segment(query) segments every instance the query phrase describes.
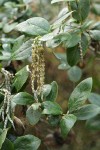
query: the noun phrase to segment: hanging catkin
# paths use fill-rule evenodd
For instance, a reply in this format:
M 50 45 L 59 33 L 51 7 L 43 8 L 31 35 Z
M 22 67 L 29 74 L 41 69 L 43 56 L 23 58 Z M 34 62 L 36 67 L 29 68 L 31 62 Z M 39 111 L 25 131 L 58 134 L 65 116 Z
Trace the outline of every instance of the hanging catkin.
M 7 128 L 8 122 L 9 121 L 12 125 L 15 130 L 14 124 L 12 119 L 13 111 L 11 108 L 11 80 L 13 79 L 13 75 L 9 72 L 3 68 L 2 67 L 1 72 L 4 76 L 4 81 L 1 87 L 0 88 L 0 93 L 1 91 L 4 96 L 4 100 L 0 109 L 0 116 L 4 124 L 4 129 Z
M 38 101 L 38 98 L 37 97 L 41 94 L 42 88 L 44 84 L 45 76 L 45 64 L 44 53 L 44 49 L 43 45 L 39 39 L 37 38 L 33 41 L 32 48 L 32 66 L 31 64 L 32 68 L 31 76 L 32 86 L 32 91 L 34 94 L 36 101 Z

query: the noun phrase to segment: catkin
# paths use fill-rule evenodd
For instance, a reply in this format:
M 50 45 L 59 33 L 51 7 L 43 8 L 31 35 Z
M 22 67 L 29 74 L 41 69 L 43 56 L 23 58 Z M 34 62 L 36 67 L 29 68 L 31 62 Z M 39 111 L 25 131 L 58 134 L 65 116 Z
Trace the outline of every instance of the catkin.
M 2 67 L 1 72 L 4 76 L 4 82 L 1 87 L 0 90 L 0 92 L 4 93 L 4 100 L 0 109 L 0 116 L 4 124 L 4 129 L 7 128 L 8 122 L 9 121 L 12 125 L 15 130 L 14 124 L 12 119 L 13 111 L 12 109 L 11 111 L 11 80 L 13 79 L 13 75 L 9 72 L 3 68 Z
M 44 84 L 45 76 L 45 64 L 44 53 L 44 49 L 43 45 L 39 39 L 37 38 L 33 41 L 32 48 L 32 65 L 31 63 L 32 70 L 31 75 L 32 91 L 35 95 L 39 96 L 41 94 L 42 88 Z

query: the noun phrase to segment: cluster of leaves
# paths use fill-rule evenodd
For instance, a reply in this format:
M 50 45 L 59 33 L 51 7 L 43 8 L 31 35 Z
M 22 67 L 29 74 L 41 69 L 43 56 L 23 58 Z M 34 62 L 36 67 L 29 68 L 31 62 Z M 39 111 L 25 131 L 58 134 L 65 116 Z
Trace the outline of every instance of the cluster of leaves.
M 71 129 L 74 125 L 77 120 L 85 120 L 90 119 L 94 117 L 98 114 L 100 113 L 100 105 L 99 107 L 96 103 L 92 104 L 88 104 L 86 105 L 85 103 L 88 97 L 89 97 L 89 101 L 93 101 L 90 94 L 91 93 L 92 85 L 92 80 L 91 78 L 87 78 L 77 85 L 73 92 L 72 93 L 69 98 L 68 105 L 68 110 L 66 114 L 63 114 L 63 111 L 61 107 L 56 102 L 58 91 L 58 87 L 56 82 L 52 82 L 51 84 L 45 85 L 44 84 L 43 93 L 44 100 L 42 103 L 40 98 L 40 102 L 36 103 L 33 96 L 28 93 L 24 92 L 18 92 L 20 93 L 14 95 L 11 100 L 12 106 L 13 107 L 14 107 L 18 104 L 19 105 L 27 105 L 29 106 L 26 112 L 26 116 L 30 124 L 33 125 L 37 124 L 41 119 L 43 117 L 48 118 L 48 122 L 53 126 L 59 126 L 61 129 L 62 136 L 65 138 L 68 134 Z M 26 148 L 33 149 L 31 148 L 37 149 L 40 144 L 40 140 L 37 138 L 31 135 L 23 136 L 19 138 L 18 138 L 12 143 L 8 138 L 5 140 L 7 132 L 8 129 L 1 131 L 1 136 L 0 136 L 2 143 L 1 141 L 1 145 L 4 143 L 3 147 L 4 145 L 5 147 L 6 141 L 10 147 L 11 144 L 12 149 L 16 149 L 21 147 L 28 149 Z M 22 78 L 18 78 L 24 75 L 20 72 L 23 72 L 23 69 L 18 72 L 17 71 L 17 75 L 15 81 L 17 80 L 18 83 L 21 83 L 20 86 L 20 87 L 15 84 L 17 82 L 14 82 L 14 84 L 18 91 L 23 85 L 21 82 Z M 26 70 L 24 68 L 24 74 Z M 25 80 L 24 80 L 23 84 L 24 84 Z M 23 143 L 23 145 L 20 144 Z M 97 102 L 98 104 L 98 99 Z
M 81 61 L 80 56 L 85 55 L 89 49 L 92 40 L 99 42 L 100 40 L 100 22 L 94 23 L 90 20 L 87 20 L 90 10 L 90 0 L 52 0 L 51 2 L 52 4 L 58 2 L 65 1 L 69 6 L 63 9 L 59 14 L 56 20 L 51 26 L 48 21 L 43 18 L 39 17 L 33 17 L 22 22 L 17 24 L 15 20 L 19 18 L 23 18 L 23 12 L 20 17 L 20 12 L 19 8 L 24 6 L 22 5 L 15 5 L 15 2 L 6 2 L 5 7 L 9 9 L 13 8 L 12 11 L 17 14 L 12 15 L 10 19 L 14 19 L 14 16 L 18 15 L 17 16 L 13 23 L 9 24 L 9 18 L 6 17 L 6 21 L 2 22 L 0 26 L 4 33 L 10 33 L 14 29 L 23 33 L 24 35 L 19 36 L 17 39 L 5 38 L 1 38 L 2 48 L 3 50 L 1 51 L 0 60 L 10 62 L 17 60 L 30 60 L 31 55 L 33 38 L 39 36 L 41 41 L 43 41 L 46 49 L 52 48 L 53 49 L 60 45 L 61 45 L 65 48 L 66 52 L 62 54 L 60 53 L 53 52 L 56 57 L 62 63 L 57 67 L 60 69 L 67 70 L 69 78 L 71 81 L 75 82 L 79 81 L 82 75 L 82 70 L 76 64 Z M 62 109 L 56 101 L 58 93 L 58 85 L 54 80 L 51 84 L 47 84 L 43 86 L 43 90 L 39 99 L 38 103 L 35 102 L 34 96 L 22 90 L 29 77 L 30 72 L 28 66 L 24 66 L 20 71 L 18 71 L 15 75 L 12 85 L 12 89 L 16 88 L 16 94 L 13 94 L 11 101 L 12 109 L 18 105 L 24 105 L 29 106 L 26 112 L 26 117 L 31 125 L 35 125 L 43 118 L 48 118 L 48 122 L 53 126 L 60 126 L 62 136 L 65 138 L 74 125 L 77 120 L 87 120 L 86 126 L 92 129 L 100 129 L 99 124 L 100 126 L 100 96 L 91 92 L 92 86 L 92 78 L 88 78 L 79 83 L 71 94 L 69 98 L 68 105 L 68 111 L 64 115 Z M 19 137 L 13 141 L 8 137 L 9 133 L 7 135 L 8 129 L 3 130 L 1 126 L 0 141 L 0 148 L 4 150 L 9 149 L 13 150 L 22 149 L 37 150 L 41 142 L 40 139 L 32 135 L 27 135 Z M 24 0 L 25 7 L 29 5 L 26 0 Z M 88 105 L 86 102 L 87 98 L 90 102 Z M 26 15 L 27 8 L 24 13 Z M 5 17 L 7 12 L 4 13 Z M 42 96 L 43 102 L 41 99 Z

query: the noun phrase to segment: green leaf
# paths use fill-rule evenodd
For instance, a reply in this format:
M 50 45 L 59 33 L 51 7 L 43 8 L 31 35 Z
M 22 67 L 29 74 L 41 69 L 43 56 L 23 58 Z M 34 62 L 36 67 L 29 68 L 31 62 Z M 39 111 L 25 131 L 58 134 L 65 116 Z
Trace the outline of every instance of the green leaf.
M 0 55 L 0 60 L 10 60 L 11 56 L 11 53 L 3 51 L 2 54 L 4 55 Z
M 4 142 L 5 141 L 8 130 L 9 129 L 4 129 L 0 135 L 0 150 L 2 147 L 2 145 Z
M 66 54 L 64 53 L 54 53 L 55 57 L 62 63 L 65 63 L 66 61 Z
M 51 4 L 59 2 L 63 2 L 61 1 L 65 2 L 74 1 L 76 0 L 52 0 L 51 3 Z
M 80 59 L 79 49 L 78 46 L 74 46 L 76 47 L 68 48 L 66 52 L 67 56 L 67 59 L 70 66 L 73 66 L 77 64 Z
M 100 41 L 100 30 L 90 30 L 90 34 L 93 39 L 99 41 Z
M 11 59 L 14 60 L 22 60 L 28 58 L 31 54 L 32 48 L 32 44 L 33 40 L 31 39 L 27 41 L 20 46 L 19 49 L 18 49 L 14 52 L 12 54 Z
M 74 115 L 78 117 L 76 118 L 79 120 L 87 120 L 94 117 L 98 114 L 100 113 L 100 107 L 97 106 L 93 104 L 88 104 L 84 106 L 83 106 L 79 109 L 76 111 L 75 111 Z
M 81 40 L 81 32 L 79 29 L 77 32 L 71 31 L 66 33 L 62 33 L 56 36 L 55 35 L 55 39 L 57 39 L 63 43 L 65 47 L 69 48 L 73 47 L 78 44 Z
M 77 119 L 76 116 L 75 116 L 72 114 L 67 114 L 63 116 L 60 122 L 60 126 L 62 135 L 65 139 L 71 129 L 74 125 Z
M 71 2 L 70 1 L 71 10 L 75 10 L 73 13 L 73 19 L 74 17 L 77 21 L 81 21 L 81 22 L 85 20 L 87 17 L 89 13 L 90 9 L 90 0 L 77 0 L 79 1 Z
M 76 46 L 71 48 L 67 48 L 66 55 L 67 53 L 67 60 L 69 65 L 72 66 L 76 65 L 80 60 L 80 55 L 79 44 Z M 87 35 L 86 34 L 82 34 L 81 39 L 81 44 L 83 53 L 83 57 L 84 56 L 88 48 L 89 44 L 89 40 Z
M 38 108 L 42 105 L 39 103 L 35 103 L 31 105 L 28 109 L 26 113 L 26 116 L 30 124 L 33 125 L 37 124 L 41 117 L 41 110 Z
M 23 43 L 24 35 L 21 36 L 16 39 L 13 39 L 13 41 L 10 39 L 3 39 L 4 44 L 2 46 L 4 50 L 2 52 L 2 56 L 0 56 L 0 60 L 11 60 L 11 54 L 12 56 L 14 52 L 15 54 L 15 50 L 16 52 L 19 48 L 20 50 L 20 46 L 21 47 Z M 14 43 L 12 49 L 11 48 L 11 44 Z
M 6 43 L 5 42 L 2 46 L 4 50 L 5 51 L 6 51 L 10 52 L 11 50 L 11 44 Z
M 70 67 L 67 61 L 67 58 L 65 53 L 54 53 L 55 57 L 62 63 L 58 66 L 58 69 L 64 70 L 68 70 Z
M 83 32 L 87 30 L 91 27 L 94 22 L 93 20 L 88 21 L 90 20 L 86 20 L 81 26 L 81 28 Z
M 71 15 L 73 11 L 69 12 L 68 12 L 62 16 L 57 18 L 57 19 L 52 26 L 54 27 L 52 27 L 53 29 L 62 24 L 63 21 Z
M 6 43 L 5 43 L 1 46 L 3 47 L 3 51 L 1 51 L 2 55 L 0 56 L 0 60 L 9 60 L 11 56 L 11 45 Z
M 14 142 L 14 149 L 17 150 L 37 150 L 41 143 L 40 139 L 32 135 L 26 135 L 24 136 L 18 137 Z
M 39 17 L 33 17 L 35 18 L 31 18 L 21 23 L 20 23 L 16 26 L 16 30 L 20 31 L 21 32 L 26 33 L 30 35 L 35 35 L 35 36 L 47 34 L 50 30 L 50 26 L 48 22 L 48 21 L 43 18 Z
M 58 86 L 56 82 L 54 80 L 51 84 L 51 90 L 49 94 L 46 98 L 46 101 L 55 101 L 57 97 L 58 93 Z
M 86 126 L 88 129 L 95 130 L 99 130 L 100 132 L 100 115 L 97 116 L 86 121 Z
M 57 40 L 53 38 L 53 39 L 47 41 L 46 44 L 47 50 L 50 51 L 48 50 L 49 48 L 51 52 L 52 50 L 50 49 L 53 49 L 61 44 L 60 43 L 58 40 L 57 38 Z
M 78 84 L 72 93 L 69 99 L 68 106 L 70 112 L 77 110 L 79 107 L 83 105 L 83 104 L 87 99 L 88 98 L 92 88 L 92 78 L 88 78 L 82 81 L 82 82 Z
M 14 85 L 17 90 L 17 92 L 21 89 L 27 80 L 29 75 L 29 70 L 28 65 L 26 66 L 16 73 L 15 76 L 13 85 L 13 87 Z
M 67 73 L 69 78 L 72 82 L 77 82 L 81 79 L 82 73 L 82 71 L 79 67 L 75 66 L 73 67 L 71 67 L 68 71 Z
M 66 38 L 64 42 L 64 43 L 67 48 L 70 48 L 75 46 L 80 42 L 81 38 L 81 34 L 80 33 L 76 33 L 72 32 L 72 33 L 69 34 L 69 32 L 67 35 L 66 33 Z M 67 37 L 68 34 L 70 35 L 68 36 Z
M 59 70 L 68 70 L 69 69 L 67 65 L 68 64 L 62 63 L 64 64 L 60 64 L 58 67 Z
M 41 113 L 44 114 L 57 115 L 63 114 L 62 113 L 62 109 L 59 104 L 58 104 L 54 102 L 48 101 L 46 101 L 42 103 L 44 108 L 43 112 Z
M 66 14 L 67 14 L 69 10 L 68 11 L 68 7 L 63 7 L 65 8 L 62 8 L 58 15 L 57 19 L 62 17 Z
M 52 86 L 49 84 L 45 84 L 44 86 L 43 84 L 42 93 L 43 97 L 45 98 L 50 94 Z
M 100 95 L 95 93 L 91 93 L 89 97 L 88 98 L 89 102 L 98 106 L 100 106 Z
M 6 138 L 5 142 L 3 143 L 2 148 L 1 150 L 14 150 L 14 146 L 12 142 L 8 139 Z
M 22 36 L 21 36 L 14 40 L 14 44 L 12 48 L 12 52 L 14 52 L 20 48 L 20 47 L 23 43 L 23 41 L 25 37 L 23 34 Z
M 54 36 L 54 34 L 53 33 L 49 33 L 45 35 L 40 38 L 41 41 L 45 41 L 52 40 Z
M 28 93 L 24 92 L 21 92 L 19 93 L 14 96 L 13 95 L 12 101 L 17 104 L 20 105 L 29 105 L 33 104 L 34 100 L 34 97 Z
M 17 23 L 8 24 L 6 23 L 3 28 L 3 30 L 5 33 L 9 33 L 10 32 L 14 29 L 17 24 Z

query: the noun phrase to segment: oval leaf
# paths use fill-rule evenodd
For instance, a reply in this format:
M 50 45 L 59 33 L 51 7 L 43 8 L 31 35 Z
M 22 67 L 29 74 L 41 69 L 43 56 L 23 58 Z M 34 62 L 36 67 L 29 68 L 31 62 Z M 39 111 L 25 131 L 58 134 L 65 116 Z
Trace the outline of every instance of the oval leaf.
M 60 122 L 60 125 L 62 136 L 65 138 L 68 134 L 71 129 L 74 125 L 77 119 L 76 116 L 75 116 L 72 114 L 65 114 L 67 115 L 63 116 Z
M 48 33 L 50 29 L 50 25 L 49 25 L 48 21 L 43 18 L 39 17 L 33 17 L 35 18 L 31 18 L 23 22 L 18 24 L 15 29 L 21 32 L 26 33 L 30 35 L 37 35 L 35 36 L 39 35 L 43 35 Z
M 82 107 L 75 112 L 74 115 L 78 117 L 76 118 L 79 120 L 87 120 L 94 117 L 95 116 L 100 113 L 100 107 L 97 106 L 93 104 L 89 104 L 87 105 Z
M 65 40 L 64 43 L 67 48 L 70 48 L 76 46 L 80 41 L 81 40 L 81 34 L 79 32 L 76 32 L 74 33 L 74 32 L 71 33 L 70 34 L 69 33 L 66 34 L 66 38 L 64 39 Z M 69 34 L 69 35 L 68 34 Z M 68 36 L 67 36 L 68 35 Z
M 18 23 L 14 23 L 10 24 L 6 23 L 3 28 L 3 30 L 5 33 L 9 33 L 10 32 L 14 29 L 17 24 Z
M 54 23 L 52 29 L 53 27 L 53 29 L 62 24 L 62 22 L 72 14 L 72 10 L 71 12 L 68 12 L 62 16 L 57 19 Z
M 58 86 L 56 82 L 54 80 L 51 84 L 51 90 L 49 94 L 46 98 L 46 101 L 55 101 L 57 97 L 58 93 Z
M 38 123 L 39 119 L 40 121 L 41 115 L 41 110 L 38 108 L 42 105 L 39 103 L 35 103 L 31 105 L 28 109 L 26 113 L 26 116 L 28 120 L 31 125 L 36 125 L 34 124 Z
M 20 60 L 28 58 L 31 54 L 32 48 L 32 46 L 33 40 L 31 39 L 27 41 L 20 46 L 16 51 L 12 53 L 11 59 L 14 60 Z
M 72 67 L 68 70 L 67 74 L 68 72 L 68 76 L 70 80 L 74 82 L 78 82 L 81 78 L 82 74 L 82 71 L 79 67 L 75 66 L 73 67 Z
M 49 114 L 54 115 L 58 115 L 62 114 L 62 110 L 59 104 L 58 104 L 54 102 L 48 101 L 46 101 L 42 103 L 44 108 L 43 112 L 41 113 L 44 114 Z
M 43 97 L 47 97 L 51 91 L 51 85 L 49 84 L 45 84 L 47 85 L 43 85 L 42 92 Z
M 15 76 L 13 85 L 13 87 L 14 85 L 17 90 L 17 92 L 21 89 L 27 80 L 29 75 L 29 72 L 28 65 L 26 66 L 16 73 Z
M 100 95 L 95 93 L 91 93 L 88 99 L 90 103 L 94 104 L 98 106 L 100 106 Z
M 90 0 L 78 0 L 74 2 L 70 2 L 71 10 L 75 10 L 73 13 L 73 18 L 75 18 L 77 20 L 82 22 L 83 21 L 86 19 L 89 13 L 90 9 Z
M 40 145 L 41 142 L 40 139 L 32 135 L 27 135 L 19 137 L 14 141 L 14 146 L 15 150 L 37 150 Z
M 78 84 L 72 93 L 69 99 L 68 106 L 70 112 L 71 112 L 78 109 L 81 105 L 82 107 L 82 105 L 87 99 L 88 98 L 92 88 L 92 78 L 88 78 L 82 81 L 82 82 Z
M 24 92 L 19 92 L 21 93 L 16 94 L 12 99 L 13 102 L 19 105 L 29 105 L 33 104 L 34 100 L 34 97 L 28 93 Z

